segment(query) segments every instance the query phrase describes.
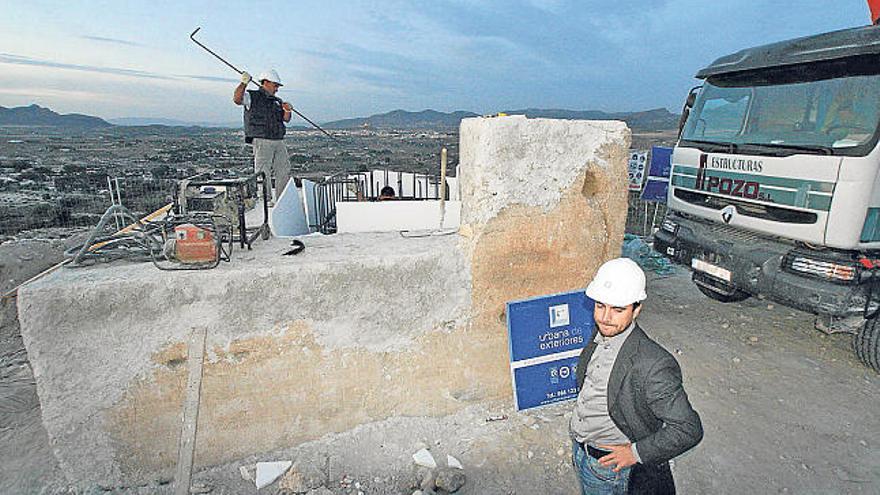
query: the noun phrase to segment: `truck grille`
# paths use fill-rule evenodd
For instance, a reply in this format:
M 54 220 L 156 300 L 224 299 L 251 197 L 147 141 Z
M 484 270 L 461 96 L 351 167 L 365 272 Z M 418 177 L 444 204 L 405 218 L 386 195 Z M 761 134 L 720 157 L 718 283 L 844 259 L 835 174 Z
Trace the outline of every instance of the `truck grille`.
M 734 205 L 739 214 L 751 217 L 779 222 L 801 224 L 813 224 L 817 222 L 818 216 L 814 213 L 794 210 L 773 206 L 752 203 L 731 199 L 675 188 L 674 193 L 676 198 L 693 205 L 719 210 L 729 205 Z
M 741 229 L 719 224 L 707 224 L 707 231 L 714 239 L 734 239 L 743 243 L 747 243 L 763 239 L 765 238 L 747 230 Z

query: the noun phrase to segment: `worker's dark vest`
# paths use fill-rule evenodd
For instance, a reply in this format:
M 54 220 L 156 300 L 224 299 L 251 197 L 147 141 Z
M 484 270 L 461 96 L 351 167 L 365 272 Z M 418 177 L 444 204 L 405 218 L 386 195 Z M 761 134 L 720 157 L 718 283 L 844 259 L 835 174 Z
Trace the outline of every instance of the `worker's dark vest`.
M 250 106 L 244 110 L 244 118 L 245 140 L 249 143 L 255 138 L 279 140 L 284 137 L 286 130 L 283 119 L 282 100 L 261 90 L 248 90 L 250 97 Z

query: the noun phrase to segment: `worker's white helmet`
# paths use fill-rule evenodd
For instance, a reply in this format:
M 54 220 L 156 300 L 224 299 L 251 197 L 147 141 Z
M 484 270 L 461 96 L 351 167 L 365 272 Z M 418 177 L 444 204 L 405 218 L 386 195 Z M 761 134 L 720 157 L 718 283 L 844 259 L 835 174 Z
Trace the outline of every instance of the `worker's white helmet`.
M 259 75 L 258 80 L 261 84 L 265 80 L 276 83 L 280 86 L 283 85 L 281 81 L 280 77 L 274 69 L 270 69 L 263 72 Z
M 643 301 L 647 296 L 645 291 L 646 279 L 644 272 L 635 262 L 628 258 L 617 258 L 606 262 L 598 270 L 594 278 L 586 289 L 586 295 L 595 301 L 615 307 L 624 307 L 636 302 Z

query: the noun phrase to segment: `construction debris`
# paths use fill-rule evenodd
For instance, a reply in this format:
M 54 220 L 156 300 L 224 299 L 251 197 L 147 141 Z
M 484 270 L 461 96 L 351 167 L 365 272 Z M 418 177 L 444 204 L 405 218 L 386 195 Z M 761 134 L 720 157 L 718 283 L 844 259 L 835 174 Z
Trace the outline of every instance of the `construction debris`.
M 298 460 L 281 478 L 279 482 L 279 489 L 282 493 L 299 494 L 306 494 L 313 490 L 324 487 L 326 476 L 324 472 L 315 465 L 304 463 Z
M 435 483 L 436 487 L 450 493 L 454 493 L 460 489 L 466 482 L 466 477 L 461 469 L 451 468 L 438 468 L 435 477 Z
M 412 494 L 432 495 L 439 493 L 453 493 L 459 490 L 467 482 L 463 467 L 459 460 L 450 455 L 446 455 L 447 466 L 438 468 L 433 457 L 428 450 L 422 449 L 412 456 L 415 462 L 411 487 L 416 490 Z
M 243 480 L 248 481 L 254 481 L 254 479 L 253 475 L 246 466 L 240 466 L 239 469 L 240 474 Z
M 272 462 L 258 462 L 256 465 L 256 476 L 255 483 L 258 490 L 273 483 L 291 467 L 293 461 L 276 461 Z
M 431 454 L 427 449 L 422 448 L 422 449 L 418 451 L 412 456 L 416 464 L 430 469 L 433 469 L 437 467 L 436 461 Z
M 306 495 L 333 495 L 333 492 L 327 488 L 323 486 L 313 490 L 308 491 Z

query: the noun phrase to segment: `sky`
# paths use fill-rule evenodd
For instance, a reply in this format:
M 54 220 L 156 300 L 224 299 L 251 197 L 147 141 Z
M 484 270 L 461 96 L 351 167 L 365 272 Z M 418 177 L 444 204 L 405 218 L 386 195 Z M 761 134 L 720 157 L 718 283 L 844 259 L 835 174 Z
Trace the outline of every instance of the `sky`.
M 743 48 L 870 23 L 866 0 L 803 0 L 795 3 L 772 0 L 521 0 L 247 1 L 79 1 L 0 0 L 0 106 L 11 107 L 36 103 L 62 113 L 84 113 L 109 119 L 132 117 L 163 118 L 194 122 L 230 123 L 241 119 L 241 109 L 230 101 L 239 76 L 189 40 L 190 32 L 201 26 L 197 38 L 236 66 L 255 75 L 268 68 L 276 68 L 284 84 L 278 95 L 318 122 L 383 113 L 394 109 L 451 111 L 464 110 L 485 114 L 524 108 L 561 108 L 575 110 L 634 111 L 663 107 L 677 113 L 689 89 L 698 83 L 693 74 L 718 57 Z

